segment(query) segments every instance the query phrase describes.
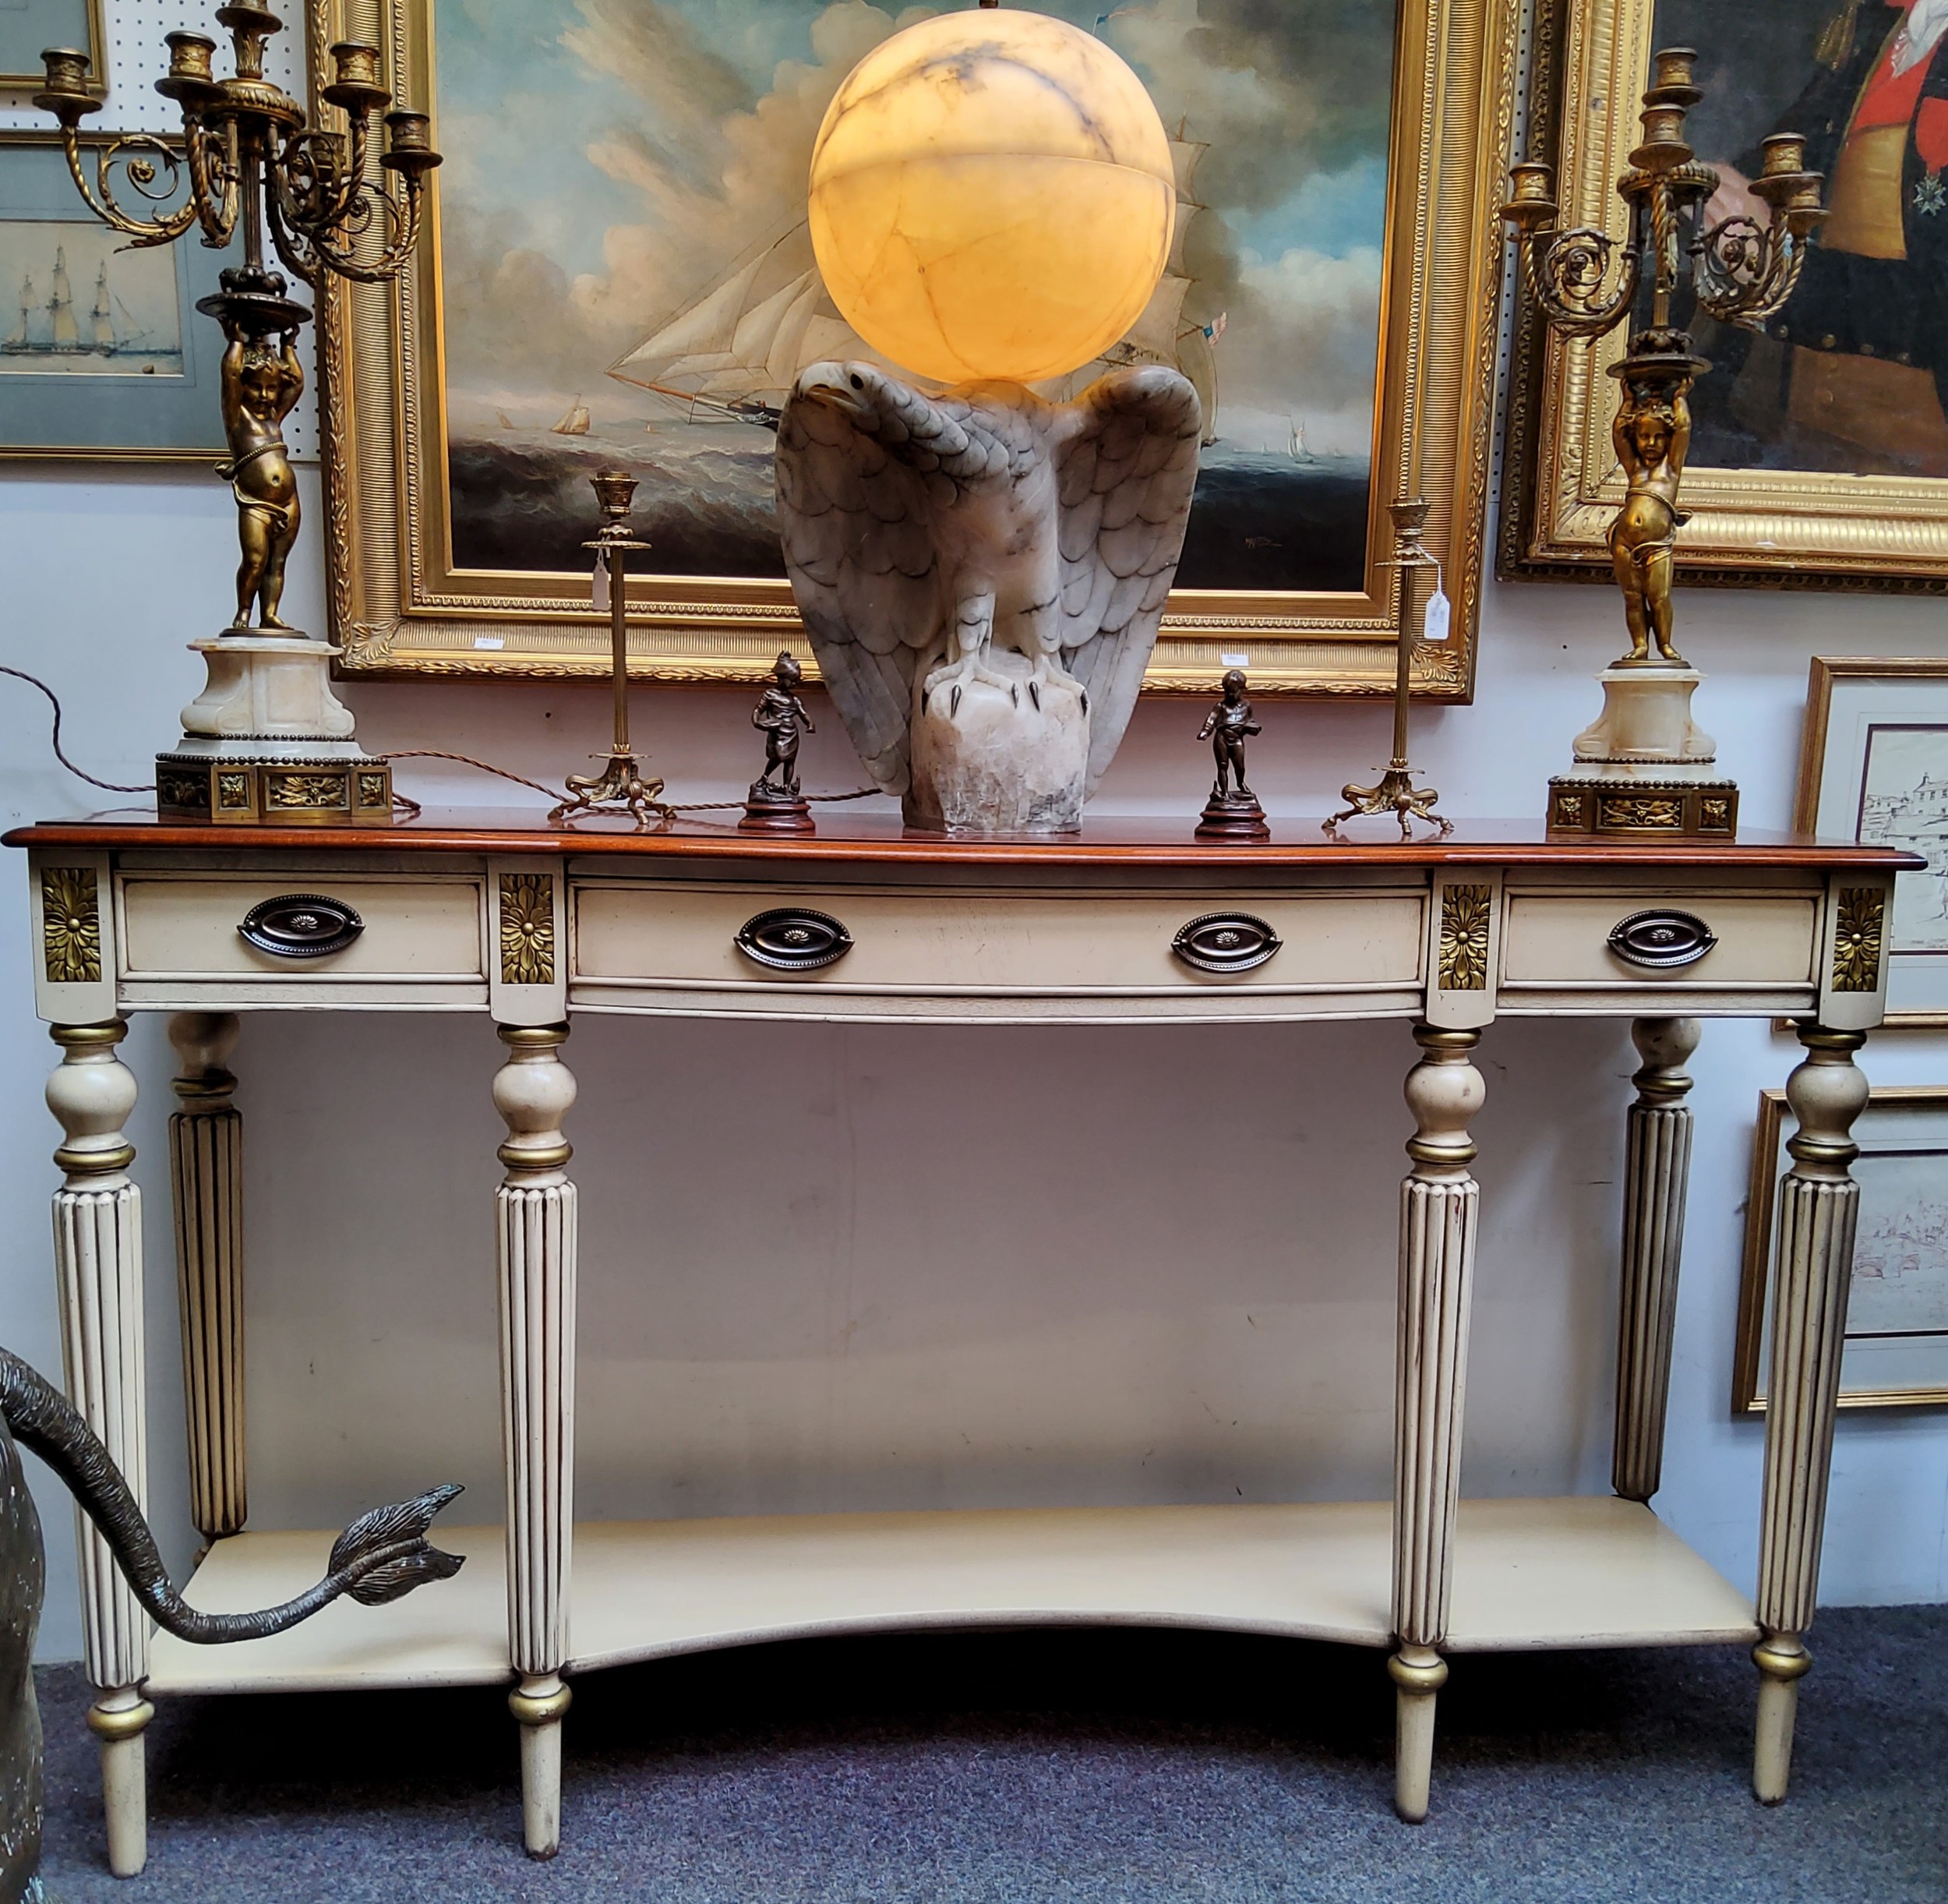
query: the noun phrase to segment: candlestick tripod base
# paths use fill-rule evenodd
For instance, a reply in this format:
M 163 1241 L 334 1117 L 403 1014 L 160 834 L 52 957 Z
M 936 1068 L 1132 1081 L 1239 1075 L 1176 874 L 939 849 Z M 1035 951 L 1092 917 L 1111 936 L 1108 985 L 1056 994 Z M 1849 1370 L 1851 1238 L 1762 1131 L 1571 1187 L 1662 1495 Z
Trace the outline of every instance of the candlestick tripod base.
M 1204 842 L 1268 843 L 1272 837 L 1266 817 L 1258 800 L 1247 791 L 1226 793 L 1214 789 L 1194 832 L 1194 839 Z
M 1398 759 L 1389 765 L 1378 786 L 1365 788 L 1350 784 L 1342 789 L 1342 798 L 1348 804 L 1345 810 L 1327 818 L 1322 828 L 1329 837 L 1340 839 L 1339 823 L 1354 818 L 1392 814 L 1397 819 L 1403 842 L 1413 839 L 1413 822 L 1418 818 L 1434 829 L 1431 837 L 1443 838 L 1452 832 L 1453 821 L 1433 811 L 1439 797 L 1437 788 L 1415 786 L 1410 765 Z
M 330 665 L 341 649 L 293 630 L 236 630 L 189 645 L 206 661 L 206 687 L 182 712 L 183 738 L 156 758 L 158 817 L 166 821 L 221 825 L 389 825 L 393 818 L 390 769 L 386 760 L 367 754 L 356 741 L 355 719 L 330 689 Z
M 671 824 L 676 818 L 674 808 L 658 799 L 665 784 L 660 777 L 646 777 L 633 754 L 611 751 L 602 773 L 594 775 L 570 775 L 565 783 L 567 797 L 549 811 L 549 820 L 553 822 L 595 814 L 618 814 L 631 818 L 638 830 Z

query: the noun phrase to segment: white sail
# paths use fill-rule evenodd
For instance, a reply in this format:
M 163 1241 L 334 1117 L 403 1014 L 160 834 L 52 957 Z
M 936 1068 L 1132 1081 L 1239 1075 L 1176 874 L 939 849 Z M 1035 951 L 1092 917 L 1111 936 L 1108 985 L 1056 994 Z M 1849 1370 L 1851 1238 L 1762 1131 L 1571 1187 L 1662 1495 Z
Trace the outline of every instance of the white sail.
M 113 354 L 117 344 L 113 327 L 105 260 L 100 268 L 94 305 L 90 313 L 94 348 L 105 355 Z
M 588 434 L 591 423 L 591 413 L 577 394 L 569 409 L 552 428 L 552 433 L 575 436 Z
M 12 350 L 25 350 L 28 346 L 30 329 L 35 300 L 35 295 L 31 274 L 23 276 L 20 298 L 19 315 L 16 329 L 5 341 L 5 348 Z
M 73 313 L 72 296 L 65 263 L 65 249 L 58 248 L 53 275 L 52 290 L 48 306 L 52 348 L 58 351 L 75 351 L 79 349 L 80 338 Z

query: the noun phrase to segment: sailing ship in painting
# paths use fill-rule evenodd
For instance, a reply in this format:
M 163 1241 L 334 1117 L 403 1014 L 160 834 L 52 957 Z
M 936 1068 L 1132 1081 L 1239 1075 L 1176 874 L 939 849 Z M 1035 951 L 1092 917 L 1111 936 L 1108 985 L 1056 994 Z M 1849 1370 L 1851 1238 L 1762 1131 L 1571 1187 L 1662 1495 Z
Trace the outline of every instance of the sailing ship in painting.
M 111 290 L 107 259 L 101 260 L 85 328 L 76 313 L 64 246 L 56 246 L 45 300 L 39 295 L 31 269 L 23 274 L 19 295 L 18 319 L 12 330 L 0 343 L 0 355 L 20 361 L 10 368 L 63 369 L 78 367 L 153 373 L 161 366 L 179 366 L 181 352 L 172 344 L 161 347 L 147 330 L 135 325 Z
M 656 324 L 643 341 L 610 367 L 610 376 L 652 393 L 689 424 L 745 423 L 775 428 L 785 397 L 800 373 L 811 364 L 832 359 L 866 361 L 905 376 L 874 351 L 838 313 L 819 276 L 806 221 L 802 218 L 750 249 L 716 280 Z M 1193 195 L 1195 169 L 1207 147 L 1188 137 L 1181 124 L 1172 143 L 1178 205 L 1171 253 L 1159 287 L 1135 324 L 1101 356 L 1066 376 L 1036 387 L 1052 401 L 1069 401 L 1110 368 L 1157 363 L 1179 369 L 1196 387 L 1206 422 L 1205 444 L 1216 440 L 1217 364 L 1214 347 L 1226 326 L 1223 315 L 1208 324 L 1186 322 L 1182 309 L 1196 281 L 1184 263 L 1186 238 L 1201 206 Z

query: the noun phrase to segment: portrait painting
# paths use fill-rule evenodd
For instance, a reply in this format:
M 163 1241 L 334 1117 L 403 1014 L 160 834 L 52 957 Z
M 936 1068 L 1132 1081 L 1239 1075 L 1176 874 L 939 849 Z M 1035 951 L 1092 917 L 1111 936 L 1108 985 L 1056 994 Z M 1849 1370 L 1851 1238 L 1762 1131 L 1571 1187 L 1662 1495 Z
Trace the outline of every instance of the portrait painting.
M 799 625 L 782 561 L 774 494 L 777 422 L 799 374 L 822 361 L 883 362 L 842 316 L 820 279 L 807 224 L 806 182 L 820 123 L 846 73 L 883 40 L 938 9 L 866 0 L 377 0 L 382 38 L 401 50 L 401 87 L 431 110 L 443 163 L 432 179 L 425 239 L 394 303 L 327 287 L 323 302 L 326 482 L 356 468 L 333 518 L 334 615 L 348 670 L 579 673 L 603 665 L 589 600 L 590 474 L 613 466 L 637 478 L 633 525 L 650 549 L 631 568 L 632 651 L 646 675 L 695 680 L 758 679 Z M 1384 691 L 1399 609 L 1387 503 L 1421 489 L 1455 612 L 1453 641 L 1426 645 L 1416 680 L 1449 698 L 1470 691 L 1493 362 L 1492 296 L 1501 256 L 1482 208 L 1498 158 L 1512 58 L 1513 0 L 1455 12 L 1453 0 L 1049 0 L 1044 9 L 1112 48 L 1149 90 L 1168 140 L 1176 186 L 1173 237 L 1160 282 L 1126 334 L 1040 391 L 1065 401 L 1115 367 L 1167 365 L 1191 381 L 1203 411 L 1199 481 L 1152 675 L 1205 687 L 1244 652 L 1261 691 Z M 353 19 L 345 0 L 318 0 L 313 51 Z
M 1840 1406 L 1854 1408 L 1948 1402 L 1948 1092 L 1921 1087 L 1873 1090 L 1852 1132 L 1861 1151 L 1851 1171 L 1859 1187 L 1859 1203 L 1841 1355 Z M 1777 1185 L 1793 1160 L 1784 1146 L 1793 1122 L 1784 1091 L 1773 1090 L 1761 1094 L 1752 1170 L 1734 1389 L 1734 1410 L 1755 1413 L 1766 1406 L 1770 1342 L 1770 1294 L 1777 1252 Z
M 457 567 L 492 571 L 585 568 L 588 472 L 613 464 L 639 476 L 637 521 L 663 572 L 782 577 L 771 465 L 779 411 L 799 372 L 824 359 L 880 361 L 838 314 L 820 280 L 806 221 L 805 183 L 820 118 L 844 75 L 916 11 L 852 0 L 739 0 L 731 32 L 720 0 L 439 0 L 436 108 L 441 146 L 442 319 L 453 557 Z M 1178 205 L 1170 263 L 1148 308 L 1120 342 L 1041 394 L 1066 400 L 1115 364 L 1167 363 L 1191 379 L 1205 412 L 1199 482 L 1177 581 L 1183 587 L 1346 592 L 1363 584 L 1378 378 L 1393 37 L 1392 0 L 1300 0 L 1272 9 L 1214 0 L 1052 0 L 1042 9 L 1096 34 L 1128 60 L 1150 89 L 1172 140 Z
M 1897 589 L 1938 586 L 1948 574 L 1948 29 L 1947 0 L 1544 0 L 1537 55 L 1538 155 L 1558 165 L 1563 222 L 1622 234 L 1616 178 L 1628 168 L 1654 49 L 1693 48 L 1699 98 L 1688 108 L 1682 136 L 1719 182 L 1703 209 L 1699 231 L 1772 216 L 1752 186 L 1768 137 L 1789 133 L 1804 140 L 1804 169 L 1819 175 L 1823 216 L 1800 253 L 1788 296 L 1750 327 L 1713 319 L 1681 289 L 1674 313 L 1709 366 L 1689 394 L 1692 425 L 1676 564 L 1687 583 L 1812 585 L 1834 580 Z M 1511 578 L 1600 568 L 1622 485 L 1607 435 L 1622 330 L 1593 344 L 1550 337 L 1525 295 L 1514 345 L 1498 572 Z
M 1714 465 L 1948 479 L 1948 0 L 1769 0 L 1761 7 L 1728 0 L 1657 0 L 1656 43 L 1698 47 L 1706 96 L 1691 116 L 1691 143 L 1722 181 L 1709 217 L 1767 216 L 1749 189 L 1765 136 L 1784 131 L 1805 135 L 1806 168 L 1825 175 L 1827 216 L 1812 239 L 1799 283 L 1787 306 L 1757 333 L 1698 317 L 1696 341 L 1713 369 L 1693 393 L 1694 457 Z

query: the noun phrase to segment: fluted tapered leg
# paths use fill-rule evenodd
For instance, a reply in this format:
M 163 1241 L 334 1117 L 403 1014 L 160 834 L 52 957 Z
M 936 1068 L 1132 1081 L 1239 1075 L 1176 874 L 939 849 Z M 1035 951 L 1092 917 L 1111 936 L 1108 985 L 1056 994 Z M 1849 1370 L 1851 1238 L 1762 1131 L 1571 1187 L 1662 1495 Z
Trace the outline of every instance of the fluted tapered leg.
M 1787 1081 L 1787 1100 L 1798 1125 L 1787 1146 L 1794 1161 L 1780 1183 L 1757 1609 L 1763 1637 L 1752 1655 L 1761 1674 L 1754 1770 L 1754 1793 L 1768 1804 L 1780 1802 L 1787 1787 L 1798 1682 L 1812 1663 L 1802 1637 L 1812 1623 L 1816 1602 L 1858 1196 L 1848 1167 L 1858 1153 L 1850 1129 L 1869 1097 L 1868 1081 L 1852 1062 L 1865 1034 L 1802 1023 L 1798 1034 L 1809 1054 Z
M 559 1674 L 567 1657 L 571 1551 L 577 1221 L 576 1190 L 563 1169 L 571 1152 L 561 1129 L 577 1094 L 573 1078 L 559 1054 L 568 1028 L 501 1026 L 499 1033 L 510 1051 L 494 1082 L 494 1100 L 510 1134 L 498 1152 L 506 1173 L 498 1193 L 505 1434 L 508 1603 L 510 1662 L 521 1680 L 509 1702 L 521 1727 L 524 1842 L 531 1856 L 549 1858 L 559 1848 L 561 1724 L 570 1695 Z
M 247 1516 L 245 1461 L 242 1244 L 242 1117 L 231 1100 L 237 1082 L 227 1066 L 240 1029 L 235 1013 L 185 1013 L 171 1019 L 169 1034 L 181 1067 L 173 1084 L 182 1107 L 170 1120 L 170 1135 L 192 1521 L 208 1542 L 242 1531 Z
M 1396 1808 L 1403 1819 L 1419 1822 L 1427 1812 L 1436 1694 L 1449 1670 L 1439 1652 L 1449 1617 L 1478 1189 L 1467 1167 L 1476 1153 L 1467 1126 L 1484 1100 L 1484 1079 L 1470 1060 L 1480 1032 L 1417 1026 L 1413 1034 L 1424 1054 L 1407 1077 L 1405 1094 L 1418 1127 L 1406 1147 L 1413 1166 L 1402 1186 L 1395 1436 L 1392 1625 L 1399 1648 L 1388 1663 L 1397 1689 Z
M 1679 1018 L 1636 1019 L 1632 1034 L 1643 1063 L 1633 1078 L 1639 1095 L 1629 1111 L 1625 1191 L 1613 1488 L 1624 1497 L 1647 1503 L 1660 1485 L 1692 1128 L 1692 1114 L 1683 1101 L 1693 1082 L 1683 1068 L 1701 1036 L 1698 1020 Z
M 119 1022 L 50 1027 L 64 1058 L 49 1078 L 46 1098 L 65 1135 L 54 1159 L 66 1175 L 53 1203 L 55 1255 L 61 1297 L 64 1361 L 69 1398 L 114 1460 L 139 1503 L 146 1507 L 146 1428 L 140 1194 L 126 1173 L 135 1154 L 123 1129 L 137 1099 L 136 1081 L 115 1054 L 127 1027 Z M 143 1729 L 154 1714 L 141 1690 L 148 1670 L 149 1620 L 118 1570 L 108 1545 L 76 1507 L 85 1672 L 97 1694 L 87 1719 L 100 1740 L 110 1867 L 116 1876 L 136 1876 L 146 1857 Z

